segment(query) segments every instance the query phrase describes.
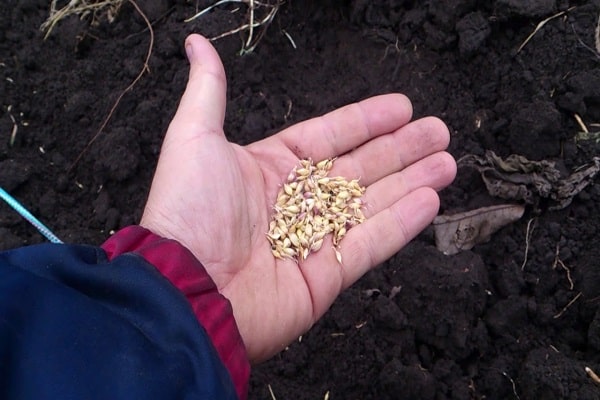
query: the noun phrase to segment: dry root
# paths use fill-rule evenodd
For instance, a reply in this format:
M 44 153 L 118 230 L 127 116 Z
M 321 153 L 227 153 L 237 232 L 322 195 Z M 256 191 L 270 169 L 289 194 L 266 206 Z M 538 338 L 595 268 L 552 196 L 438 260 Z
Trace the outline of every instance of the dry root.
M 50 11 L 48 19 L 42 24 L 41 29 L 46 32 L 45 39 L 49 36 L 56 24 L 65 18 L 72 15 L 76 15 L 83 19 L 91 16 L 92 25 L 96 24 L 105 17 L 108 22 L 113 22 L 118 12 L 122 5 L 126 0 L 71 0 L 64 6 L 60 8 L 57 7 L 58 0 L 52 0 L 50 6 Z
M 247 13 L 245 18 L 245 22 L 238 27 L 215 36 L 209 39 L 212 41 L 238 33 L 242 32 L 246 33 L 240 53 L 245 54 L 253 51 L 258 43 L 264 36 L 268 27 L 273 20 L 282 2 L 280 0 L 276 0 L 269 2 L 254 0 L 220 0 L 210 6 L 203 9 L 191 17 L 185 20 L 186 23 L 194 20 L 222 5 L 230 3 L 238 3 L 247 6 Z M 231 12 L 237 12 L 237 9 Z

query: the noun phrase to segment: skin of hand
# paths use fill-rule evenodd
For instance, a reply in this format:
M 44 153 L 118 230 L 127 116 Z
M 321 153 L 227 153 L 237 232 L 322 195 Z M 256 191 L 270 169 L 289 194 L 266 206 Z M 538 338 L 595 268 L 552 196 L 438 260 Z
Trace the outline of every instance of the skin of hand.
M 226 77 L 220 58 L 208 40 L 194 33 L 186 39 L 186 50 L 190 64 L 189 80 L 175 116 L 168 128 L 145 210 L 140 224 L 158 235 L 176 240 L 189 249 L 205 267 L 220 291 L 231 302 L 237 324 L 252 362 L 265 360 L 278 352 L 310 328 L 326 311 L 338 295 L 370 269 L 392 256 L 428 225 L 437 214 L 439 206 L 438 191 L 451 183 L 456 173 L 456 162 L 445 150 L 449 142 L 449 131 L 440 119 L 429 117 L 410 122 L 413 108 L 404 95 L 392 94 L 373 97 L 290 127 L 277 134 L 246 146 L 229 143 L 223 131 L 226 101 Z M 348 179 L 359 178 L 366 191 L 364 196 L 366 221 L 350 229 L 339 245 L 344 265 L 338 264 L 330 241 L 298 265 L 293 260 L 276 260 L 273 256 L 266 235 L 273 205 L 280 187 L 298 161 L 309 157 L 315 161 L 338 156 L 329 176 L 343 176 Z

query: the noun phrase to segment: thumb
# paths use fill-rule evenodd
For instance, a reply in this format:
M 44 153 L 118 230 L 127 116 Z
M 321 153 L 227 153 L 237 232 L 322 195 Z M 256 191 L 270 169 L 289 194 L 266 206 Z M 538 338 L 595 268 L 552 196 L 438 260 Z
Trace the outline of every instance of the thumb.
M 188 82 L 175 116 L 168 131 L 177 136 L 178 140 L 192 139 L 198 135 L 209 133 L 223 134 L 223 125 L 225 116 L 226 98 L 226 75 L 218 53 L 207 39 L 197 34 L 192 34 L 185 40 L 185 47 L 190 66 Z M 166 140 L 170 140 L 168 132 Z

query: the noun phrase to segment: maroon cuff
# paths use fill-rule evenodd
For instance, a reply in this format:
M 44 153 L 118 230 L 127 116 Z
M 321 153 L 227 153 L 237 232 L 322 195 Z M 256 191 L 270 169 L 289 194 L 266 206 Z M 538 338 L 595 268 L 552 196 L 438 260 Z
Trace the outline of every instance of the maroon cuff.
M 230 302 L 219 293 L 215 284 L 202 265 L 189 250 L 174 240 L 164 239 L 139 226 L 130 226 L 120 230 L 110 238 L 101 246 L 110 260 L 124 253 L 136 253 L 154 266 L 176 287 L 183 293 L 190 303 L 197 318 L 208 334 L 220 356 L 221 360 L 228 370 L 240 399 L 247 399 L 250 365 L 244 344 L 237 327 Z

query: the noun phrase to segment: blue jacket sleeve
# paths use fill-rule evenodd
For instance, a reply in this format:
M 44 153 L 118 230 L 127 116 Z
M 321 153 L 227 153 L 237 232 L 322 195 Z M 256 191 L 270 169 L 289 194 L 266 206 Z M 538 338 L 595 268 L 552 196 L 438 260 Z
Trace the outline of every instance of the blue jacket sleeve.
M 185 297 L 150 264 L 136 254 L 126 254 L 109 261 L 101 248 L 86 246 L 43 244 L 0 253 L 0 399 L 237 399 L 236 393 L 230 377 L 206 333 L 198 321 Z

